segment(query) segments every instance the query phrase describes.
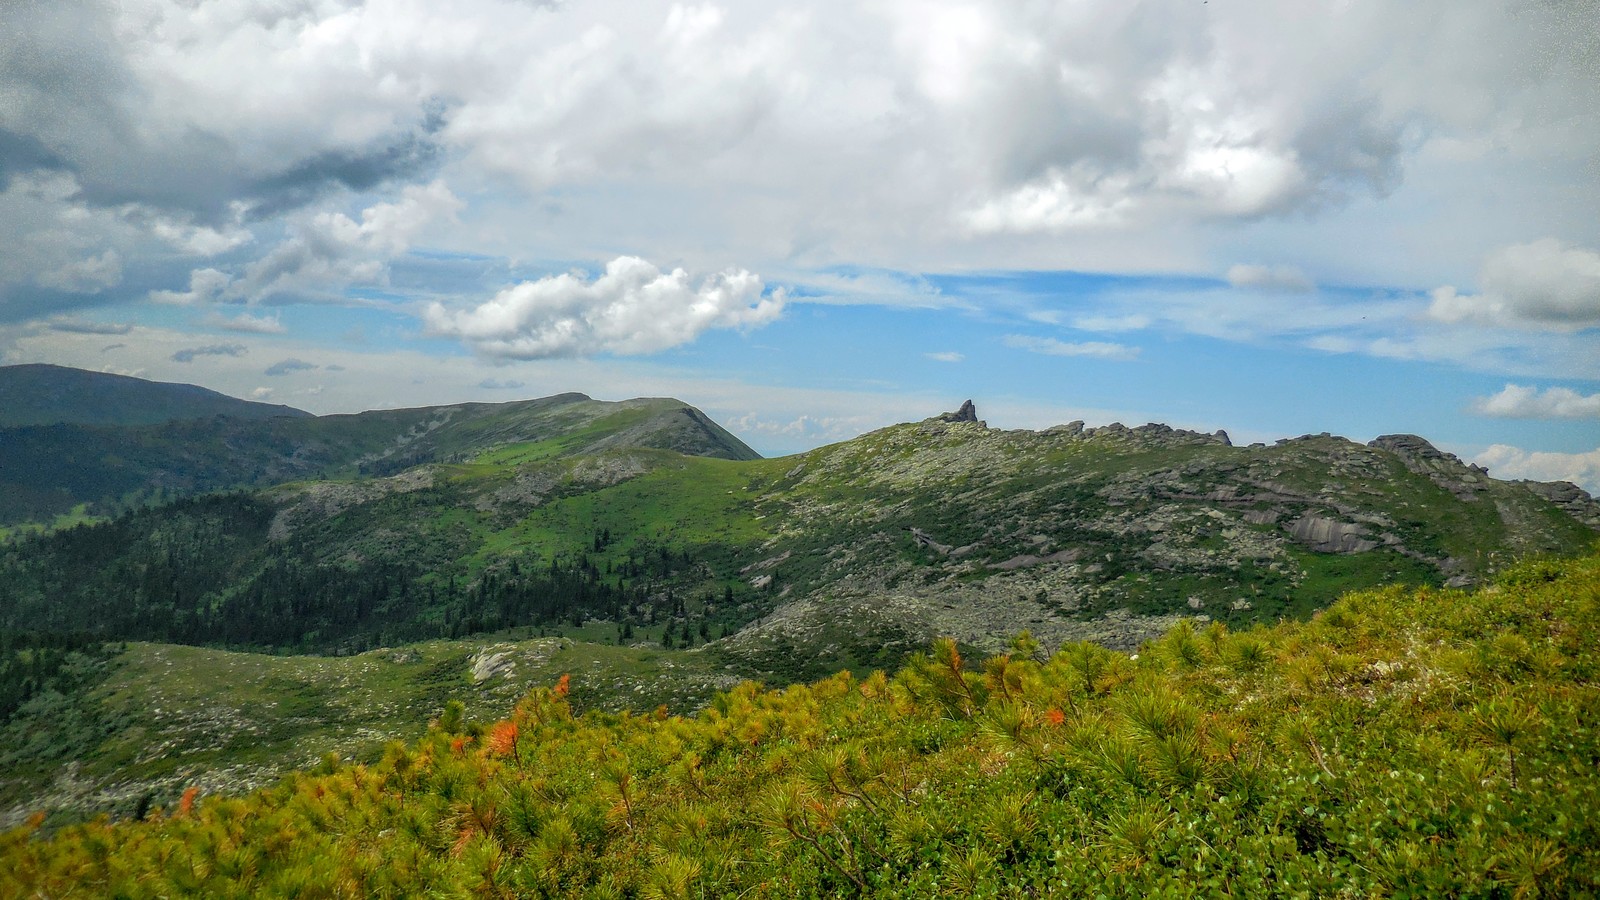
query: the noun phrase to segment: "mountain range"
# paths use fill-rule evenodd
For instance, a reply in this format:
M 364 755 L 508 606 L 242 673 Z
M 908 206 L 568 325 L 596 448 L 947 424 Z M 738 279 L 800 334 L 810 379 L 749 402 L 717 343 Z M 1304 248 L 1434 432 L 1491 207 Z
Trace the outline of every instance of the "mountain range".
M 1410 434 L 1357 443 L 1329 433 L 1235 447 L 1226 434 L 1076 422 L 1037 432 L 988 428 L 971 406 L 782 459 L 764 459 L 690 405 L 666 399 L 605 402 L 567 393 L 538 400 L 321 416 L 246 418 L 211 413 L 145 424 L 78 423 L 0 428 L 0 478 L 15 522 L 76 510 L 81 524 L 15 536 L 0 548 L 0 631 L 15 655 L 61 644 L 60 666 L 10 695 L 0 799 L 19 811 L 51 783 L 60 808 L 108 809 L 194 779 L 246 787 L 303 762 L 308 748 L 362 756 L 417 727 L 451 695 L 491 714 L 557 666 L 574 673 L 573 701 L 584 708 L 694 707 L 744 677 L 778 684 L 893 666 L 940 635 L 977 654 L 998 652 L 1022 630 L 1048 650 L 1078 640 L 1131 650 L 1187 618 L 1240 628 L 1310 615 L 1347 591 L 1389 584 L 1468 587 L 1526 555 L 1584 553 L 1600 535 L 1600 504 L 1572 485 L 1501 481 Z M 275 709 L 230 673 L 270 672 L 286 703 Z M 143 698 L 171 698 L 154 713 Z M 158 732 L 167 752 L 147 751 Z

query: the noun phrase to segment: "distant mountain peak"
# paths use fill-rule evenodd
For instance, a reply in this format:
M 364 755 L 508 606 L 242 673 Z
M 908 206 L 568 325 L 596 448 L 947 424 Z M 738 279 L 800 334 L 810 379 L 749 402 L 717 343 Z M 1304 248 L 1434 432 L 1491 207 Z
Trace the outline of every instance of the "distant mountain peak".
M 267 419 L 281 417 L 308 417 L 312 414 L 289 406 L 244 400 L 191 384 L 158 382 L 135 377 L 48 364 L 25 364 L 0 367 L 0 427 L 55 425 L 148 425 L 221 416 L 242 419 Z

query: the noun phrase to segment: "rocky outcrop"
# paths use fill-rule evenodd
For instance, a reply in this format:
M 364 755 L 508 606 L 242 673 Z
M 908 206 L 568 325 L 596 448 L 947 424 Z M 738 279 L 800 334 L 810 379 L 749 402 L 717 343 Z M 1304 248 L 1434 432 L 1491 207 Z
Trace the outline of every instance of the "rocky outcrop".
M 939 421 L 951 423 L 973 423 L 984 424 L 978 419 L 973 401 L 968 398 L 957 411 L 944 413 L 937 417 Z
M 1426 477 L 1461 500 L 1474 501 L 1491 488 L 1487 469 L 1480 466 L 1466 464 L 1453 454 L 1439 450 L 1420 436 L 1408 434 L 1379 435 L 1368 446 L 1395 454 L 1409 471 Z
M 1287 524 L 1286 528 L 1295 540 L 1318 552 L 1352 554 L 1377 549 L 1379 542 L 1368 539 L 1366 531 L 1359 525 L 1307 514 Z
M 1515 482 L 1536 495 L 1550 502 L 1570 515 L 1575 519 L 1593 529 L 1600 530 L 1600 503 L 1583 489 L 1572 483 L 1563 481 L 1551 482 L 1519 481 Z

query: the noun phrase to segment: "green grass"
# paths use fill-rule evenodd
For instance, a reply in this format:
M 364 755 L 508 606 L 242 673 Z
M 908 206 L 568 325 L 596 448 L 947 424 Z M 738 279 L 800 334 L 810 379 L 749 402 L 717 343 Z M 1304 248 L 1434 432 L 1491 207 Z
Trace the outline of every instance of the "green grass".
M 362 766 L 329 761 L 246 798 L 197 793 L 140 822 L 97 823 L 48 834 L 27 826 L 0 837 L 0 892 L 10 896 L 347 896 L 736 897 L 1091 897 L 1177 900 L 1195 897 L 1594 897 L 1600 890 L 1600 772 L 1600 558 L 1531 561 L 1479 592 L 1391 587 L 1348 595 L 1314 618 L 1241 631 L 1182 622 L 1132 656 L 1078 643 L 1047 657 L 1020 637 L 1012 653 L 981 660 L 953 641 L 939 640 L 892 675 L 844 673 L 775 691 L 744 683 L 718 695 L 696 716 L 574 713 L 564 686 L 532 690 L 503 722 L 454 717 Z M 583 657 L 597 669 L 669 661 L 613 649 Z
M 618 539 L 599 559 L 615 562 L 642 544 L 667 545 L 684 548 L 743 547 L 765 540 L 772 534 L 754 509 L 750 488 L 752 470 L 759 471 L 759 464 L 691 457 L 664 458 L 656 469 L 619 484 L 546 502 L 512 526 L 487 535 L 472 561 L 474 568 L 509 554 L 536 553 L 546 559 L 592 550 L 593 534 L 608 529 Z
M 107 517 L 89 513 L 90 503 L 78 503 L 70 511 L 56 515 L 49 523 L 23 523 L 11 525 L 0 525 L 0 542 L 23 536 L 41 534 L 57 530 L 61 530 L 84 524 L 90 524 L 107 521 Z
M 275 656 L 162 644 L 132 643 L 111 661 L 108 674 L 82 697 L 35 697 L 0 734 L 0 823 L 36 809 L 50 809 L 53 824 L 76 821 L 101 811 L 125 815 L 145 793 L 170 803 L 188 782 L 219 790 L 246 789 L 313 762 L 330 752 L 347 759 L 372 761 L 389 740 L 417 738 L 450 699 L 462 700 L 472 718 L 499 718 L 528 690 L 572 674 L 573 702 L 583 708 L 692 710 L 729 683 L 717 660 L 702 652 L 611 646 L 559 637 L 533 639 L 517 632 L 458 641 L 433 641 L 346 657 Z M 517 662 L 511 673 L 477 684 L 471 677 L 470 659 L 485 647 L 508 651 Z M 80 789 L 51 799 L 46 787 L 70 770 Z M 608 623 L 589 628 L 595 639 L 613 640 L 616 628 Z M 635 641 L 659 639 L 661 628 L 640 629 Z

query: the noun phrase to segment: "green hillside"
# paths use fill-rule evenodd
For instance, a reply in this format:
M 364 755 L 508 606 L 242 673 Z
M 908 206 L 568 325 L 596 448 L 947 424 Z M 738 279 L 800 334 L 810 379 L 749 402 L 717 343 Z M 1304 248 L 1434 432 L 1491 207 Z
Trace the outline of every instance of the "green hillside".
M 487 449 L 514 442 L 563 441 L 553 449 L 563 455 L 621 447 L 643 447 L 734 459 L 754 459 L 757 454 L 696 410 L 670 398 L 606 403 L 576 393 L 500 404 L 467 404 L 316 417 L 246 419 L 214 416 L 140 426 L 64 424 L 0 428 L 0 524 L 48 521 L 77 510 L 83 515 L 104 517 L 166 499 L 225 489 L 266 486 L 306 478 L 346 478 L 393 474 L 423 463 L 461 461 Z
M 992 651 L 1016 630 L 1030 629 L 1048 646 L 1083 638 L 1126 648 L 1192 614 L 1236 626 L 1309 614 L 1348 590 L 1390 582 L 1464 585 L 1527 553 L 1583 553 L 1598 535 L 1584 508 L 1561 508 L 1525 485 L 1497 481 L 1414 438 L 1384 438 L 1370 446 L 1324 435 L 1251 448 L 1157 426 L 1015 432 L 931 418 L 782 460 L 717 459 L 660 449 L 679 434 L 710 435 L 696 415 L 670 400 L 603 404 L 567 396 L 481 411 L 431 411 L 439 424 L 390 457 L 396 474 L 297 482 L 264 490 L 193 498 L 0 548 L 0 628 L 61 633 L 88 629 L 105 637 L 297 652 L 340 652 L 510 628 L 577 629 L 594 620 L 632 629 L 672 622 L 681 634 L 737 632 L 717 648 L 746 674 L 804 679 L 842 668 L 883 667 L 940 634 Z
M 139 378 L 43 364 L 0 366 L 0 428 L 64 424 L 75 425 L 148 425 L 180 420 L 223 416 L 241 419 L 266 419 L 280 417 L 308 417 L 312 414 L 283 405 L 246 401 L 190 384 L 158 383 Z
M 1025 636 L 1007 653 L 976 660 L 944 640 L 891 676 L 839 674 L 807 686 L 769 692 L 749 683 L 718 695 L 695 717 L 573 712 L 572 699 L 587 681 L 581 669 L 527 695 L 506 720 L 470 721 L 448 706 L 421 739 L 356 762 L 335 758 L 244 799 L 210 795 L 198 785 L 139 820 L 71 827 L 46 837 L 25 826 L 0 840 L 0 892 L 8 896 L 497 897 L 1039 897 L 1580 897 L 1600 893 L 1600 769 L 1600 558 L 1515 566 L 1480 591 L 1387 588 L 1347 596 L 1310 621 L 1239 631 L 1184 622 L 1132 655 L 1074 643 L 1047 657 Z
M 166 644 L 131 643 L 65 653 L 57 673 L 0 719 L 0 830 L 19 825 L 33 810 L 50 810 L 52 824 L 84 820 L 101 811 L 123 818 L 152 803 L 171 804 L 190 784 L 203 784 L 208 792 L 239 793 L 265 785 L 332 752 L 343 758 L 376 759 L 389 740 L 416 740 L 449 700 L 460 700 L 470 715 L 487 720 L 502 716 L 529 690 L 571 671 L 580 678 L 571 701 L 582 709 L 692 711 L 738 681 L 709 654 L 597 643 L 616 637 L 597 628 L 586 641 L 511 633 L 459 641 L 430 641 L 343 657 L 262 655 Z M 639 639 L 660 639 L 660 627 L 640 630 Z
M 1248 447 L 1159 426 L 1003 431 L 946 416 L 893 427 L 787 459 L 739 459 L 741 446 L 676 400 L 608 404 L 565 395 L 528 403 L 365 414 L 331 424 L 376 449 L 335 475 L 253 490 L 195 496 L 0 545 L 0 722 L 13 748 L 0 798 L 15 813 L 31 797 L 50 796 L 53 810 L 118 810 L 187 779 L 213 787 L 255 785 L 325 747 L 359 755 L 417 728 L 416 708 L 436 709 L 451 684 L 484 715 L 504 711 L 518 680 L 477 685 L 466 662 L 492 642 L 538 657 L 555 640 L 570 671 L 610 672 L 607 691 L 574 690 L 574 701 L 601 708 L 693 710 L 729 680 L 748 676 L 776 685 L 895 667 L 937 638 L 952 637 L 966 654 L 1001 653 L 1011 635 L 1028 629 L 1047 652 L 1081 640 L 1128 651 L 1185 619 L 1237 629 L 1310 616 L 1345 592 L 1387 584 L 1471 586 L 1530 553 L 1581 554 L 1593 548 L 1600 509 L 1576 487 L 1500 482 L 1411 436 L 1389 436 L 1365 445 L 1323 435 Z M 175 726 L 128 699 L 175 692 L 177 707 L 225 710 L 229 731 L 157 739 Z M 222 674 L 229 668 L 293 688 L 282 716 Z M 334 701 L 354 671 L 375 673 L 370 698 Z M 424 667 L 386 665 L 394 653 L 430 661 Z M 106 642 L 137 642 L 120 656 L 94 650 Z M 518 675 L 550 676 L 550 665 L 526 663 Z

